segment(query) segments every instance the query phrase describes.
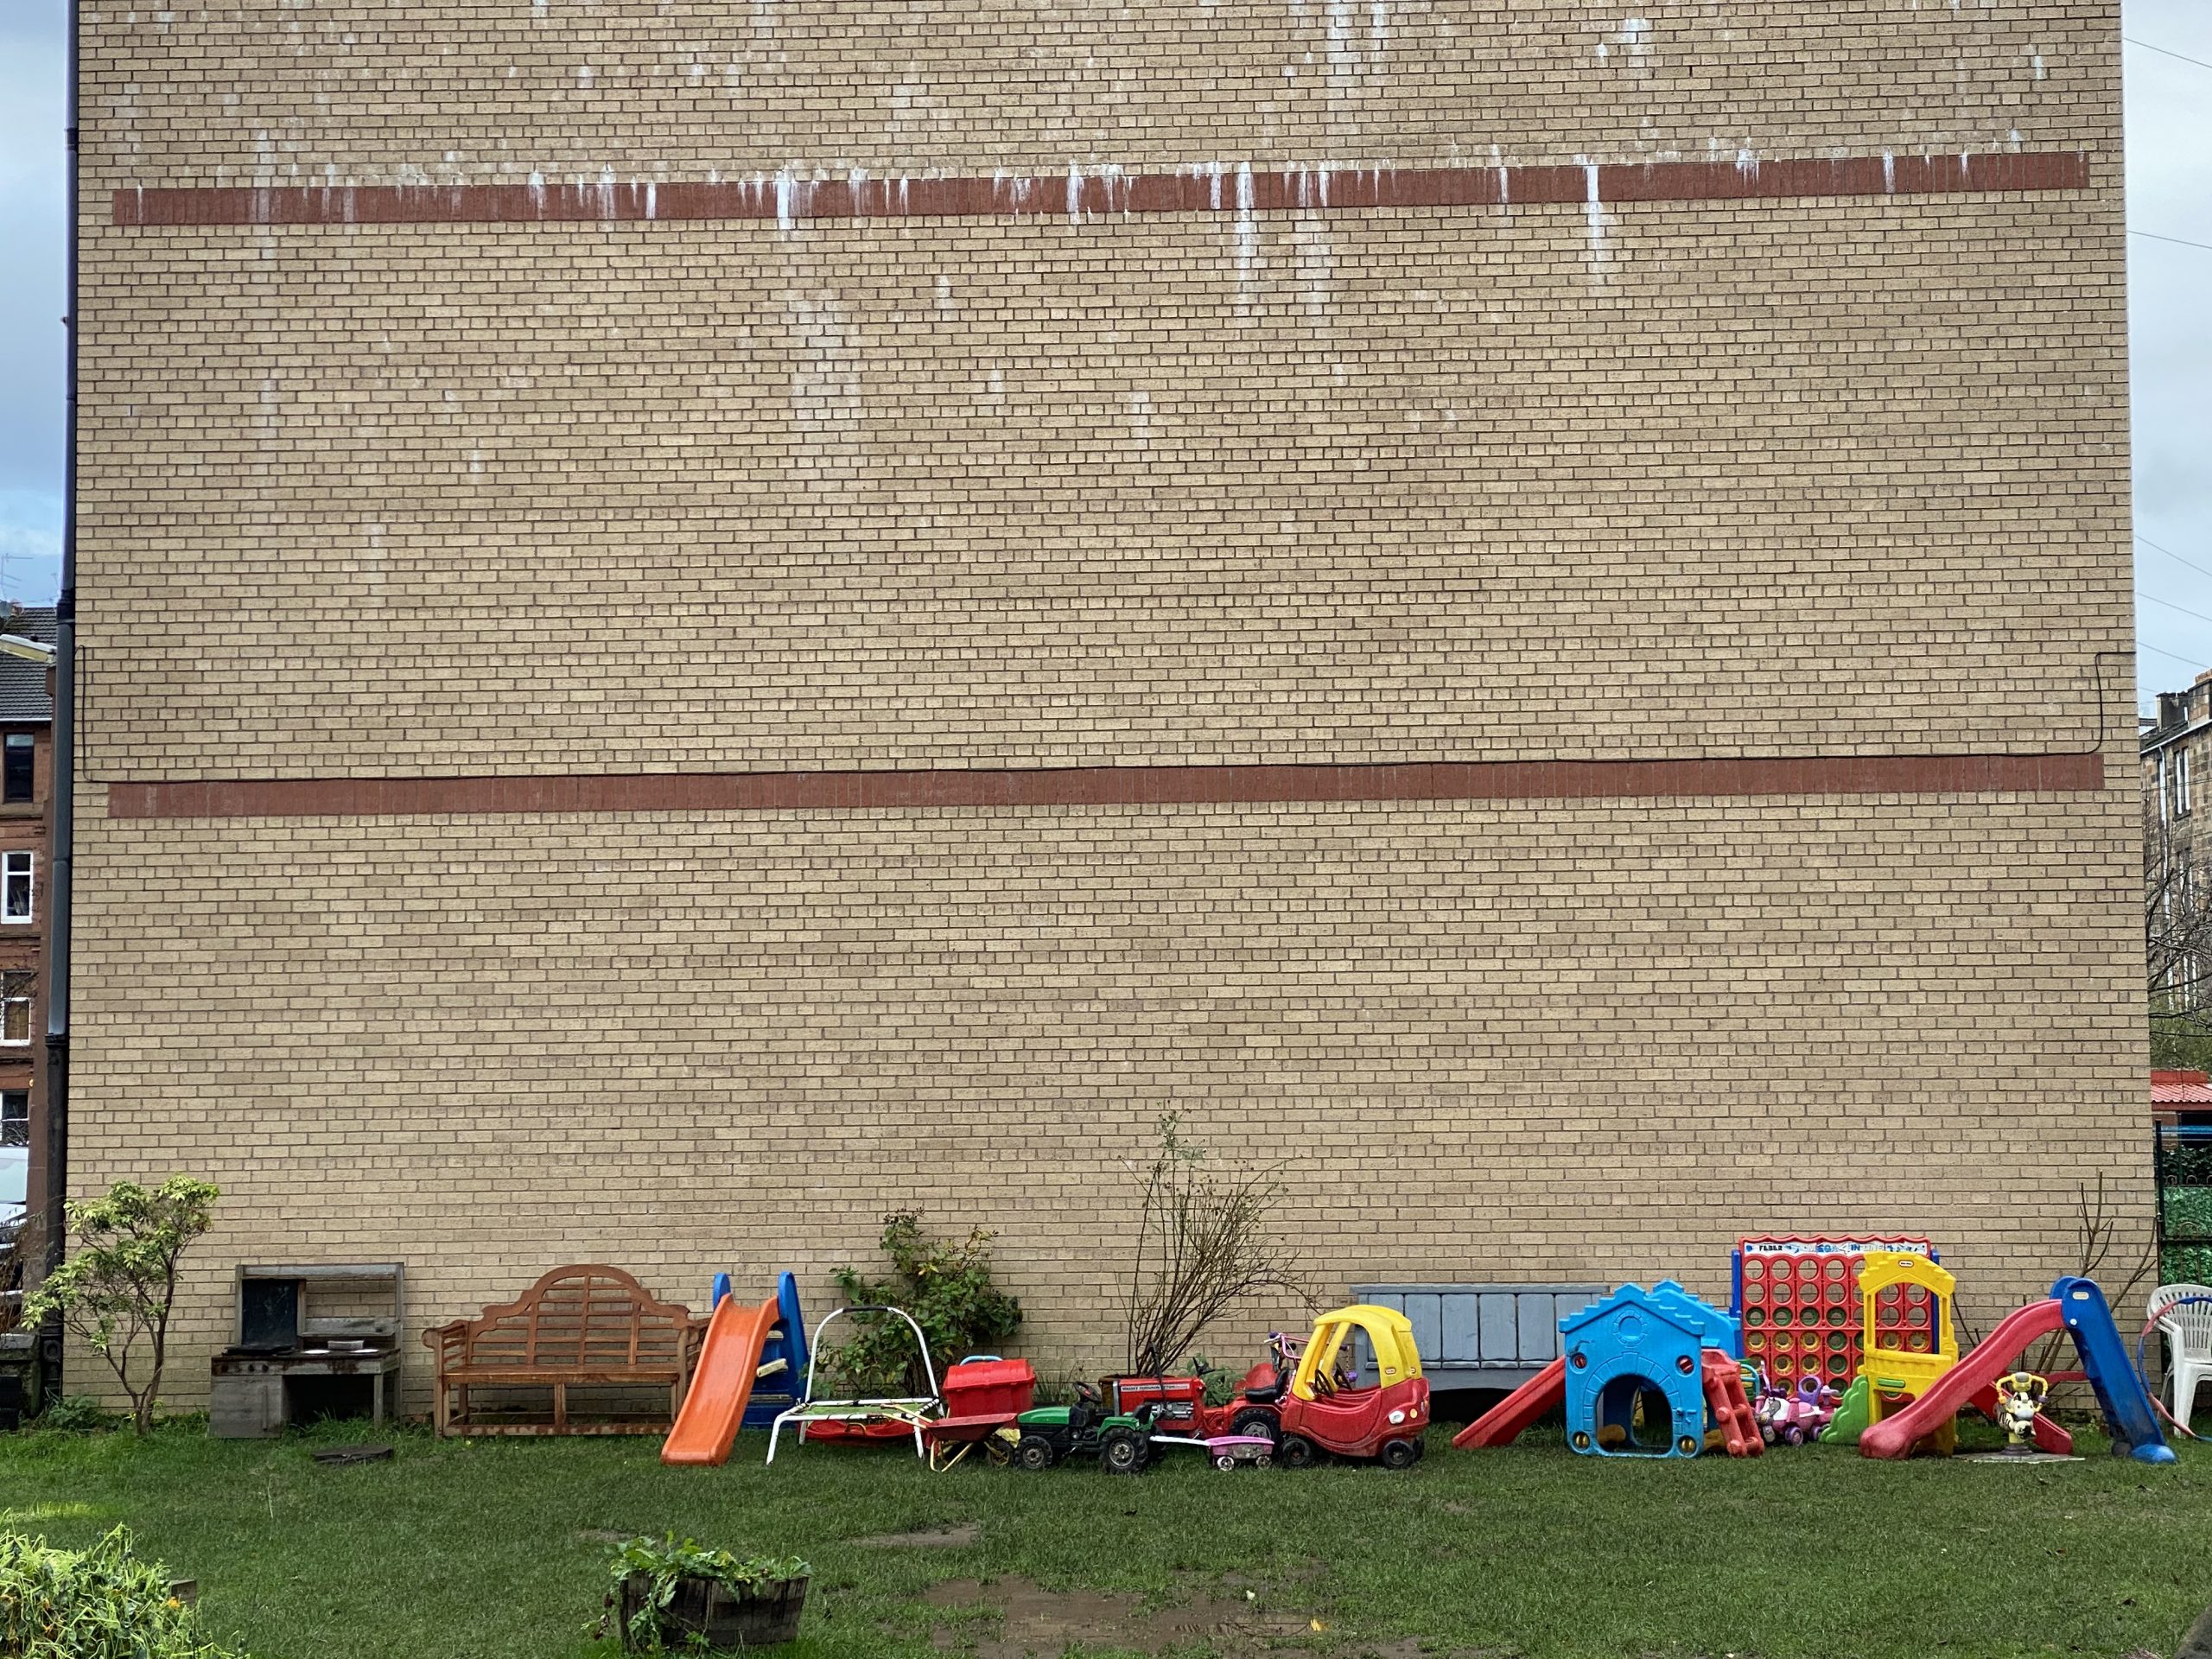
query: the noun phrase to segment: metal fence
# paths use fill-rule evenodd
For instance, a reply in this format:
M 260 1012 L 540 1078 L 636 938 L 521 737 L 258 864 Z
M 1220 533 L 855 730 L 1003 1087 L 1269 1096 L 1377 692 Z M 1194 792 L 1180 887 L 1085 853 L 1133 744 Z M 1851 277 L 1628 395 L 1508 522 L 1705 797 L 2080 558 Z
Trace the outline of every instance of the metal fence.
M 2154 1145 L 2161 1278 L 2166 1282 L 2212 1283 L 2212 1127 L 2160 1125 L 2156 1128 Z

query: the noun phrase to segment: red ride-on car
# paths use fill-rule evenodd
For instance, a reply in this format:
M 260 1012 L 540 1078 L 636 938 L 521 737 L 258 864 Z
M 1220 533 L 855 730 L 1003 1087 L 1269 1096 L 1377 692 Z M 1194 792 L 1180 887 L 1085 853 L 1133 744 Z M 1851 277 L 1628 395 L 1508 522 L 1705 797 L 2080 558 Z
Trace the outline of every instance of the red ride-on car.
M 1408 1320 L 1393 1309 L 1357 1304 L 1320 1316 L 1280 1402 L 1279 1462 L 1290 1468 L 1306 1466 L 1321 1451 L 1351 1459 L 1374 1459 L 1390 1469 L 1406 1468 L 1423 1454 L 1430 1395 Z M 1346 1370 L 1354 1332 L 1364 1332 L 1378 1374 L 1370 1381 L 1355 1377 Z

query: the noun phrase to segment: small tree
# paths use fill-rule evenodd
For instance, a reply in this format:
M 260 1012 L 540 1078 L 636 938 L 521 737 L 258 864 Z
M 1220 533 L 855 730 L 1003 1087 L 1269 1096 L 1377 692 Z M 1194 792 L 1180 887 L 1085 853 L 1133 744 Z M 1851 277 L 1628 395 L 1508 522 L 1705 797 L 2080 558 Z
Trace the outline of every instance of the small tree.
M 1141 1201 L 1125 1305 L 1128 1369 L 1132 1375 L 1160 1375 L 1179 1363 L 1210 1325 L 1237 1300 L 1265 1289 L 1287 1291 L 1309 1304 L 1309 1295 L 1295 1270 L 1296 1255 L 1272 1218 L 1282 1194 L 1275 1168 L 1242 1172 L 1206 1168 L 1205 1149 L 1181 1138 L 1177 1113 L 1160 1118 L 1159 1151 L 1141 1175 Z
M 179 1174 L 150 1189 L 130 1181 L 116 1183 L 103 1198 L 67 1205 L 67 1223 L 81 1241 L 78 1249 L 41 1285 L 24 1306 L 25 1322 L 34 1324 L 54 1313 L 105 1357 L 132 1404 L 133 1427 L 143 1436 L 149 1427 L 162 1379 L 179 1263 L 189 1245 L 209 1229 L 216 1185 Z

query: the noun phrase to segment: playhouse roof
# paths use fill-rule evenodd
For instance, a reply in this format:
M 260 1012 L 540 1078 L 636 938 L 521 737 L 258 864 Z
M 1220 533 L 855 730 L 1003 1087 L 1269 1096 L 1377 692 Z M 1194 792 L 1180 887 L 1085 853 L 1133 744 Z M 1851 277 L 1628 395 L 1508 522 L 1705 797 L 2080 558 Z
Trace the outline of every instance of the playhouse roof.
M 1707 1321 L 1679 1288 L 1663 1285 L 1651 1291 L 1630 1283 L 1560 1321 L 1561 1334 L 1569 1336 L 1590 1327 L 1614 1323 L 1625 1315 L 1634 1313 L 1669 1327 L 1694 1345 L 1703 1345 Z

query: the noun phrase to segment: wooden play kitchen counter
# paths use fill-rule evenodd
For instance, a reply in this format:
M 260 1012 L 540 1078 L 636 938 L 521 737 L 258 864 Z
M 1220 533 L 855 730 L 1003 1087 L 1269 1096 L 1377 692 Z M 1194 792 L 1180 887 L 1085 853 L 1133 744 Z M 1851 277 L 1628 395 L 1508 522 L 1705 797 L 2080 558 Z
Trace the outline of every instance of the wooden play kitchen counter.
M 337 1384 L 346 1379 L 365 1379 L 368 1410 L 380 1425 L 391 1409 L 404 1361 L 398 1344 L 404 1319 L 404 1263 L 306 1265 L 242 1266 L 238 1269 L 238 1342 L 211 1360 L 210 1433 L 219 1438 L 275 1438 L 290 1423 L 313 1415 L 318 1394 L 326 1407 L 344 1409 L 354 1403 Z M 334 1304 L 357 1306 L 367 1300 L 387 1301 L 390 1312 L 373 1314 L 332 1311 Z M 318 1297 L 326 1311 L 311 1312 L 311 1300 Z

